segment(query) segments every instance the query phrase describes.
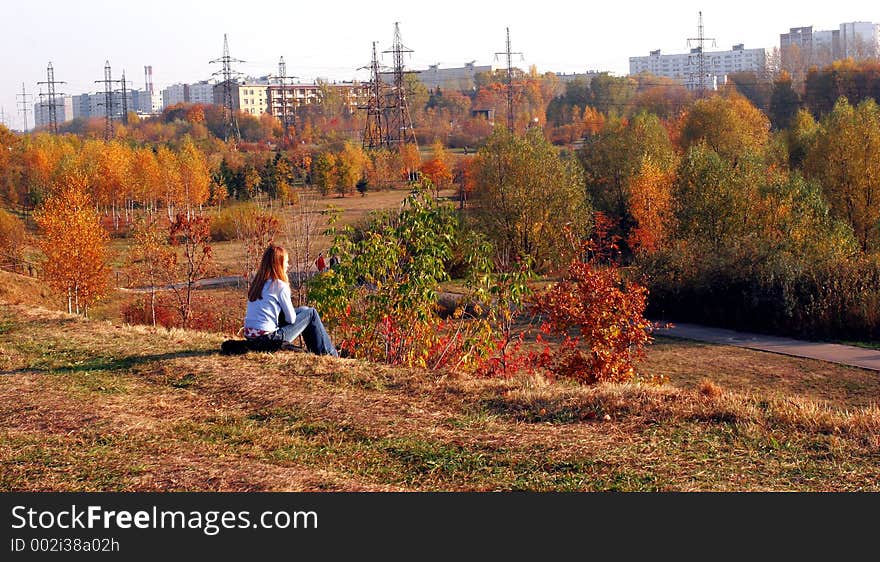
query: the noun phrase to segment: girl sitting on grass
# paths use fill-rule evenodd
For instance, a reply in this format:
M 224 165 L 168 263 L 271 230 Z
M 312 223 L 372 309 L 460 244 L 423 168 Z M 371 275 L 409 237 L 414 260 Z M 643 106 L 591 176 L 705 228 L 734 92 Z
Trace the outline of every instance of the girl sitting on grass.
M 249 341 L 264 337 L 271 341 L 279 341 L 289 344 L 301 334 L 308 350 L 315 354 L 339 357 L 339 353 L 333 344 L 316 310 L 311 307 L 293 307 L 287 271 L 289 266 L 289 257 L 287 252 L 282 246 L 270 245 L 263 254 L 260 265 L 249 288 L 246 315 L 244 322 L 244 335 Z

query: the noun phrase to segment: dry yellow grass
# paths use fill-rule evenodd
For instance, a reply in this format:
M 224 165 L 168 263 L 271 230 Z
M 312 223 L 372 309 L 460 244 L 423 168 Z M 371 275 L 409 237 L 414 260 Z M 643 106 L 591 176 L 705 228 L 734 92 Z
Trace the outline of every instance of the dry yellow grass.
M 1 490 L 853 490 L 880 490 L 880 410 L 868 400 L 868 389 L 876 395 L 876 374 L 743 350 L 664 341 L 650 351 L 642 370 L 665 370 L 672 382 L 662 387 L 633 384 L 584 388 L 527 376 L 511 380 L 489 380 L 289 353 L 224 357 L 215 353 L 223 336 L 206 333 L 148 329 L 80 319 L 61 313 L 8 304 L 0 308 L 0 481 Z M 840 378 L 854 391 L 830 388 Z

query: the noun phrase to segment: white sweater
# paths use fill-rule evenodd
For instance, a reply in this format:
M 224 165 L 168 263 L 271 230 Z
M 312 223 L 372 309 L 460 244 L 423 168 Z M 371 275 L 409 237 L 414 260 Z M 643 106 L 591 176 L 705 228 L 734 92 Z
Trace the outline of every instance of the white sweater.
M 273 332 L 279 328 L 278 322 L 279 313 L 283 311 L 287 323 L 293 323 L 295 319 L 295 313 L 291 298 L 291 291 L 288 283 L 277 279 L 271 279 L 266 281 L 263 287 L 261 299 L 252 302 L 248 300 L 246 314 L 243 327 L 266 332 Z

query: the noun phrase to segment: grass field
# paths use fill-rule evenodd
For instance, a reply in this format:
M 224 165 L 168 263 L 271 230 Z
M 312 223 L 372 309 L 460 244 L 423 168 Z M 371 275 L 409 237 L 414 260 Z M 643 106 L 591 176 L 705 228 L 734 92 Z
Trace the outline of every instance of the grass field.
M 670 377 L 665 386 L 613 385 L 585 388 L 533 378 L 485 380 L 291 353 L 253 354 L 230 358 L 216 354 L 222 335 L 149 329 L 88 320 L 29 306 L 2 304 L 0 316 L 0 490 L 820 490 L 880 490 L 880 378 L 873 372 L 727 347 L 660 339 L 651 349 L 640 371 Z

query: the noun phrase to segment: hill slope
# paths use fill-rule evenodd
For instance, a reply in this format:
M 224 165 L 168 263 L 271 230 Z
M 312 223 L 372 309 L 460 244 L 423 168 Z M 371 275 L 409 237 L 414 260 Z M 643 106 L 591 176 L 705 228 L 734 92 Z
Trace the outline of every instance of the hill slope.
M 877 395 L 877 375 L 862 371 L 736 349 L 666 341 L 655 346 L 643 368 L 671 376 L 672 383 L 660 388 L 632 385 L 583 388 L 534 380 L 477 380 L 292 353 L 224 357 L 215 353 L 223 336 L 195 332 L 161 331 L 90 321 L 42 309 L 4 303 L 0 309 L 0 490 L 855 490 L 880 490 L 880 410 L 869 404 Z

